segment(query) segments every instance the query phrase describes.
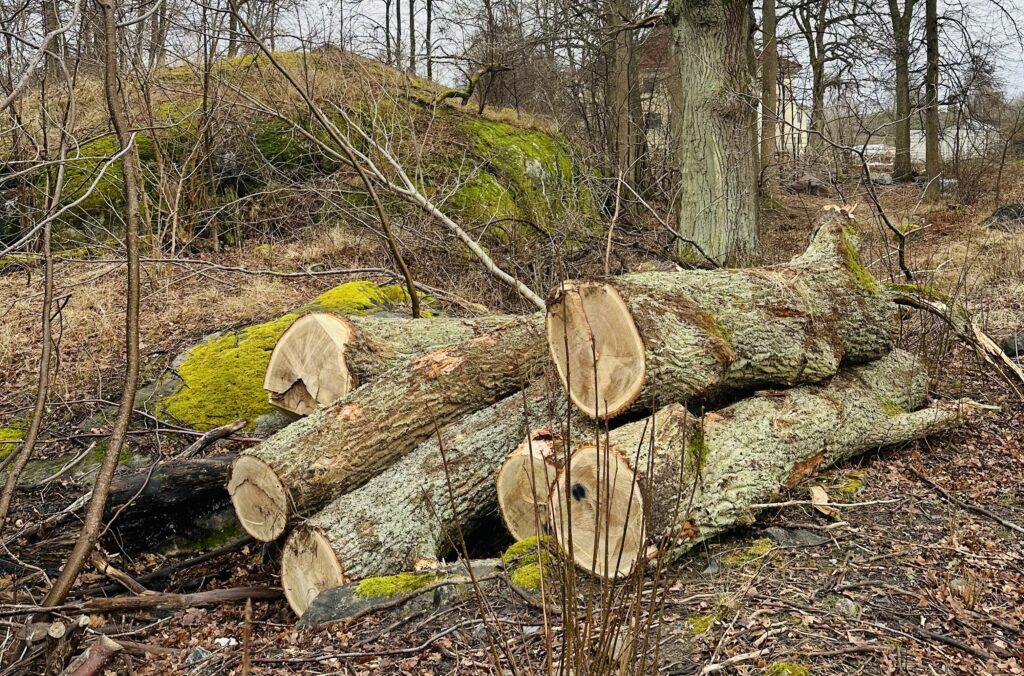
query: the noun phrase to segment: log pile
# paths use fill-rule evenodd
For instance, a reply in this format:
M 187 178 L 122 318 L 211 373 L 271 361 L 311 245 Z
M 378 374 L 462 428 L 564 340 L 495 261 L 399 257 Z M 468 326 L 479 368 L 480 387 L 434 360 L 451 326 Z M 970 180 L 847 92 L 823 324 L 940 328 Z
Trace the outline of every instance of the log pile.
M 807 251 L 787 264 L 763 268 L 645 273 L 566 282 L 553 291 L 545 314 L 467 324 L 459 320 L 352 320 L 311 314 L 293 325 L 274 351 L 265 382 L 272 402 L 296 415 L 307 415 L 233 460 L 226 485 L 243 528 L 260 541 L 275 541 L 291 528 L 282 553 L 282 584 L 290 605 L 300 616 L 320 592 L 359 578 L 441 566 L 443 559 L 457 557 L 471 528 L 497 512 L 517 540 L 548 532 L 581 568 L 609 579 L 632 573 L 652 558 L 670 558 L 732 526 L 751 522 L 758 507 L 822 468 L 868 450 L 940 432 L 962 422 L 970 407 L 927 403 L 927 374 L 918 359 L 893 347 L 896 307 L 889 292 L 860 267 L 845 211 L 825 210 Z

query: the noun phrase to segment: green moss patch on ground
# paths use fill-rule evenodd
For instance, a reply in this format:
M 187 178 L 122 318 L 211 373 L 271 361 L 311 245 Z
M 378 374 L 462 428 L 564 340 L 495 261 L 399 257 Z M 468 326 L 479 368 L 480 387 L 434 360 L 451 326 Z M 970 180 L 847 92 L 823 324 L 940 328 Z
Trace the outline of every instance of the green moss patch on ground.
M 795 663 L 781 662 L 775 662 L 766 667 L 763 672 L 765 676 L 809 676 L 810 672 L 807 667 Z
M 732 567 L 736 567 L 741 566 L 754 560 L 762 558 L 770 553 L 774 549 L 774 544 L 770 538 L 759 538 L 753 542 L 750 546 L 745 549 L 722 557 L 721 562 L 725 565 Z
M 273 412 L 263 388 L 263 381 L 272 351 L 281 335 L 302 314 L 317 311 L 328 311 L 343 315 L 360 315 L 393 308 L 407 298 L 403 287 L 381 287 L 367 280 L 343 284 L 324 293 L 294 312 L 274 320 L 217 335 L 202 342 L 186 352 L 176 369 L 182 385 L 157 404 L 157 413 L 200 429 L 208 429 L 245 418 L 251 430 L 259 417 Z

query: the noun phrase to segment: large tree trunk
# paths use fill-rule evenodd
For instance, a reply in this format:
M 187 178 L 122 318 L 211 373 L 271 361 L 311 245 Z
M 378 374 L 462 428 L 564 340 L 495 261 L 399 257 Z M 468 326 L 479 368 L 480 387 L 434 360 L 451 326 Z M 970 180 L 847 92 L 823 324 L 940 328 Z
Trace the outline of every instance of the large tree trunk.
M 847 226 L 850 218 L 844 211 L 826 211 L 807 251 L 785 266 L 752 269 L 633 274 L 602 280 L 567 283 L 553 294 L 547 317 L 548 345 L 558 373 L 575 406 L 592 418 L 609 419 L 630 410 L 647 409 L 673 402 L 697 403 L 722 394 L 768 385 L 791 385 L 818 381 L 834 375 L 843 361 L 864 361 L 884 355 L 891 347 L 890 333 L 896 308 L 868 272 L 859 266 Z
M 482 409 L 527 385 L 543 367 L 546 357 L 541 314 L 520 318 L 468 341 L 427 353 L 389 372 L 336 403 L 297 422 L 240 456 L 232 466 L 228 488 L 242 525 L 257 539 L 270 541 L 279 537 L 292 517 L 315 510 L 336 497 L 364 483 L 451 422 Z
M 329 405 L 390 369 L 430 350 L 469 339 L 476 333 L 494 328 L 509 321 L 509 316 L 494 316 L 476 319 L 413 319 L 342 316 L 325 313 L 313 313 L 297 319 L 278 340 L 271 355 L 263 383 L 271 404 L 289 413 L 306 416 L 321 407 Z
M 924 198 L 929 201 L 937 201 L 941 194 L 941 170 L 942 162 L 940 142 L 939 99 L 938 95 L 939 77 L 939 36 L 937 0 L 926 0 L 926 20 L 925 24 L 926 38 L 925 118 L 926 158 L 926 170 L 927 180 Z
M 895 90 L 894 94 L 896 119 L 894 130 L 894 142 L 895 150 L 893 176 L 895 181 L 909 181 L 912 177 L 912 166 L 910 148 L 911 98 L 910 85 L 910 30 L 916 0 L 905 0 L 902 10 L 898 0 L 888 0 L 889 10 L 894 42 Z
M 760 154 L 761 184 L 764 192 L 770 193 L 774 187 L 774 181 L 777 147 L 778 87 L 778 58 L 776 4 L 775 0 L 764 0 L 762 13 L 763 19 L 762 31 L 763 35 L 763 48 L 761 62 L 761 113 Z
M 461 553 L 460 537 L 497 508 L 494 478 L 503 461 L 533 427 L 544 425 L 556 430 L 561 426 L 567 407 L 564 397 L 537 384 L 492 406 L 460 419 L 357 489 L 339 497 L 306 522 L 294 530 L 285 543 L 282 559 L 282 585 L 293 610 L 300 616 L 320 591 L 363 577 L 394 574 L 414 568 L 426 561 L 437 562 L 447 553 Z
M 948 429 L 962 420 L 966 409 L 950 405 L 917 410 L 927 399 L 927 373 L 911 354 L 898 350 L 871 364 L 842 371 L 829 384 L 762 393 L 696 419 L 680 404 L 671 404 L 650 418 L 612 430 L 600 449 L 592 445 L 578 448 L 558 478 L 552 493 L 553 531 L 562 546 L 582 568 L 609 577 L 630 573 L 637 561 L 657 557 L 673 558 L 697 543 L 736 525 L 751 523 L 758 506 L 822 468 L 871 449 L 900 443 Z M 571 517 L 573 538 L 570 546 L 567 524 Z
M 604 6 L 603 19 L 608 35 L 605 46 L 605 102 L 608 155 L 612 162 L 616 175 L 636 190 L 640 189 L 638 178 L 640 159 L 638 152 L 643 147 L 640 139 L 642 126 L 636 118 L 633 101 L 638 91 L 636 80 L 635 51 L 635 33 L 625 27 L 626 19 L 632 15 L 633 11 L 629 0 L 607 0 Z
M 680 76 L 672 78 L 671 93 L 681 181 L 678 209 L 678 230 L 682 236 L 692 240 L 703 252 L 693 250 L 691 243 L 679 241 L 680 254 L 702 263 L 705 255 L 720 263 L 746 262 L 758 255 L 757 153 L 757 115 L 754 107 L 752 21 L 748 3 L 742 0 L 671 0 L 667 11 L 672 27 L 673 58 Z

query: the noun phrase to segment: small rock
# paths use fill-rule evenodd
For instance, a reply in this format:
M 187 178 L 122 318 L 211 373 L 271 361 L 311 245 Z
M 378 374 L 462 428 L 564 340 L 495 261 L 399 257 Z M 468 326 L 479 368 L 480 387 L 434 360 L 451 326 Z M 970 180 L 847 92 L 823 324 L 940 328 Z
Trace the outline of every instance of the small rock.
M 781 547 L 785 547 L 818 546 L 827 543 L 828 539 L 805 529 L 787 529 L 779 527 L 771 527 L 766 529 L 766 533 L 775 543 Z
M 798 194 L 806 194 L 824 197 L 830 196 L 831 190 L 827 184 L 817 177 L 811 174 L 806 174 L 790 184 L 788 188 L 790 192 Z
M 991 228 L 1007 232 L 1021 231 L 1024 230 L 1024 204 L 1013 204 L 1002 206 L 996 209 L 991 216 L 982 223 Z
M 1024 334 L 1015 334 L 1007 337 L 1001 340 L 999 344 L 1000 348 L 1009 356 L 1013 358 L 1024 358 Z
M 891 173 L 884 172 L 882 173 L 872 174 L 871 179 L 875 184 L 884 186 L 888 186 L 893 185 L 894 181 Z
M 232 637 L 221 637 L 215 639 L 214 643 L 222 647 L 234 647 L 240 644 L 239 643 L 238 640 Z
M 212 655 L 212 652 L 201 647 L 195 647 L 188 655 L 184 663 L 185 666 L 195 666 Z
M 855 619 L 861 616 L 862 607 L 857 603 L 847 598 L 843 597 L 836 603 L 836 610 L 846 616 Z

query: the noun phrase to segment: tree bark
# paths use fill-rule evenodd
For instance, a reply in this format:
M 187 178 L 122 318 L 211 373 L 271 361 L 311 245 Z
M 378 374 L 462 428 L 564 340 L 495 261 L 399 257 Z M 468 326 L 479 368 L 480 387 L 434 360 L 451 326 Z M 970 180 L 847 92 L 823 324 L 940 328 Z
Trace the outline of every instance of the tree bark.
M 897 181 L 909 181 L 912 177 L 912 165 L 910 151 L 911 96 L 910 89 L 910 31 L 916 0 L 904 0 L 904 5 L 901 10 L 898 0 L 888 0 L 889 9 L 894 41 L 895 90 L 895 110 L 894 143 L 895 149 L 893 178 Z
M 762 392 L 698 419 L 677 403 L 658 411 L 654 417 L 611 430 L 606 447 L 583 446 L 575 451 L 552 491 L 555 536 L 569 552 L 566 524 L 571 513 L 574 538 L 572 550 L 577 565 L 607 577 L 629 573 L 638 561 L 660 556 L 670 560 L 725 529 L 752 523 L 757 507 L 821 469 L 866 451 L 944 431 L 961 422 L 969 409 L 957 406 L 938 406 L 917 410 L 927 399 L 927 374 L 913 355 L 897 350 L 876 362 L 842 371 L 826 385 L 800 387 L 782 391 Z M 609 514 L 595 522 L 593 513 Z
M 924 198 L 929 201 L 937 201 L 941 195 L 941 172 L 942 160 L 941 156 L 938 88 L 939 84 L 939 37 L 937 0 L 926 0 L 926 49 L 925 110 L 926 166 L 927 181 Z
M 777 142 L 778 90 L 778 61 L 776 0 L 764 0 L 762 12 L 763 22 L 762 30 L 763 36 L 763 46 L 761 62 L 761 126 L 760 153 L 761 183 L 763 192 L 770 194 L 774 185 L 768 174 L 776 164 Z
M 497 507 L 494 479 L 500 465 L 532 427 L 546 425 L 556 430 L 564 421 L 567 405 L 563 395 L 547 392 L 541 382 L 454 423 L 401 459 L 362 486 L 335 499 L 312 518 L 296 528 L 285 543 L 281 566 L 282 586 L 293 610 L 300 616 L 319 592 L 358 578 L 394 574 L 416 568 L 432 567 L 447 554 L 461 553 L 461 538 Z
M 542 370 L 546 359 L 541 314 L 525 316 L 467 341 L 427 353 L 388 373 L 331 406 L 293 424 L 242 455 L 233 463 L 228 488 L 242 525 L 257 539 L 268 541 L 278 538 L 292 517 L 316 510 L 337 496 L 359 486 L 408 453 L 443 426 L 486 407 L 524 387 Z
M 674 135 L 677 140 L 677 159 L 682 181 L 678 206 L 678 229 L 683 236 L 696 242 L 707 255 L 721 263 L 742 263 L 757 258 L 759 245 L 757 192 L 757 121 L 753 80 L 752 18 L 744 0 L 671 0 L 667 13 L 671 23 L 673 58 L 678 67 L 678 77 L 672 77 L 673 122 L 678 125 Z M 703 260 L 688 243 L 680 241 L 680 256 Z
M 467 340 L 477 334 L 508 322 L 509 316 L 496 316 L 473 319 L 444 318 L 432 319 L 413 319 L 340 316 L 324 313 L 311 313 L 296 320 L 279 339 L 271 355 L 264 382 L 271 404 L 289 413 L 306 416 L 323 406 L 330 405 L 353 390 L 415 356 L 439 347 Z
M 783 267 L 631 274 L 604 280 L 572 282 L 554 291 L 547 315 L 548 344 L 555 366 L 573 403 L 588 417 L 603 419 L 672 402 L 695 405 L 726 394 L 760 386 L 816 382 L 834 375 L 843 361 L 864 361 L 880 357 L 892 348 L 890 333 L 895 317 L 895 307 L 868 271 L 859 265 L 848 227 L 851 217 L 838 209 L 825 211 L 807 251 Z

